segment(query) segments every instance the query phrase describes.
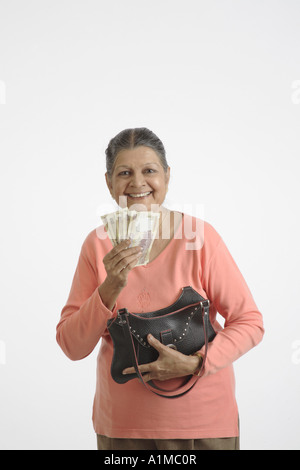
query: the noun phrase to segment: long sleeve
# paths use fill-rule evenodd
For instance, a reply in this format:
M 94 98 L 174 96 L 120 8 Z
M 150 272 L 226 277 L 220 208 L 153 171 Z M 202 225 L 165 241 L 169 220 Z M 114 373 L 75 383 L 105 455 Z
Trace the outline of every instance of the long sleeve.
M 72 360 L 79 360 L 90 354 L 98 343 L 106 328 L 107 320 L 112 317 L 116 309 L 116 304 L 111 312 L 102 302 L 98 289 L 99 285 L 97 278 L 95 255 L 89 245 L 89 240 L 88 236 L 82 246 L 77 266 L 68 299 L 66 304 L 62 310 L 61 317 L 56 330 L 57 331 L 56 338 L 59 345 L 65 354 Z
M 223 330 L 219 331 L 213 342 L 209 344 L 204 376 L 212 374 L 229 365 L 256 345 L 261 341 L 264 334 L 262 315 L 258 310 L 251 293 L 240 271 L 227 248 L 222 238 L 218 236 L 218 241 L 214 248 L 213 252 L 204 269 L 202 282 L 205 290 L 212 304 L 212 307 L 224 317 L 225 321 Z

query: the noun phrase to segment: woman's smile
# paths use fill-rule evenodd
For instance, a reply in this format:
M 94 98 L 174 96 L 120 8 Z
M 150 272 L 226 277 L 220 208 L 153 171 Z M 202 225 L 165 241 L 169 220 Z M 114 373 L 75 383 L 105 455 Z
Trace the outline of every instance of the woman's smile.
M 138 193 L 124 194 L 127 196 L 134 199 L 146 199 L 148 197 L 152 194 L 152 191 L 148 191 L 150 192 Z

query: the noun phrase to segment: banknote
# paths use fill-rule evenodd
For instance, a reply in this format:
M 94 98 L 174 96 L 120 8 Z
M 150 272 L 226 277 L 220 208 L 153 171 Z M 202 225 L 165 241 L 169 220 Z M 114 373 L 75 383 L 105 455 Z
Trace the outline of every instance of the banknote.
M 128 229 L 128 237 L 131 241 L 131 246 L 142 246 L 142 252 L 136 266 L 144 265 L 148 263 L 151 249 L 156 236 L 159 224 L 159 219 L 160 215 L 156 212 L 146 211 L 128 211 L 132 213 L 131 214 L 130 221 Z
M 116 221 L 117 239 L 117 243 L 119 243 L 123 240 L 128 239 L 127 235 L 129 222 L 129 212 L 127 207 L 123 209 L 116 212 L 115 215 L 117 222 Z
M 113 246 L 115 246 L 125 239 L 130 239 L 131 241 L 130 247 L 141 246 L 142 250 L 141 255 L 136 265 L 137 266 L 141 266 L 147 264 L 149 261 L 150 252 L 158 231 L 160 214 L 158 212 L 129 210 L 126 206 L 126 208 L 101 216 L 104 225 L 110 239 L 111 239 Z
M 114 247 L 118 244 L 117 225 L 117 218 L 115 212 L 104 215 L 101 218 L 105 227 L 105 229 Z

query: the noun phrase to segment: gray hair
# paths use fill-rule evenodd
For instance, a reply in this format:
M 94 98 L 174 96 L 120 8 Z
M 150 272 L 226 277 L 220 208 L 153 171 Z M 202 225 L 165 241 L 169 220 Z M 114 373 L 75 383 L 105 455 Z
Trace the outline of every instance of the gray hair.
M 164 146 L 160 139 L 150 130 L 145 127 L 139 128 L 131 128 L 123 130 L 111 139 L 105 152 L 106 156 L 106 166 L 108 177 L 112 177 L 113 170 L 117 155 L 122 150 L 129 149 L 133 149 L 139 146 L 144 146 L 149 147 L 155 151 L 159 158 L 165 172 L 168 170 L 168 164 L 166 158 L 166 154 Z

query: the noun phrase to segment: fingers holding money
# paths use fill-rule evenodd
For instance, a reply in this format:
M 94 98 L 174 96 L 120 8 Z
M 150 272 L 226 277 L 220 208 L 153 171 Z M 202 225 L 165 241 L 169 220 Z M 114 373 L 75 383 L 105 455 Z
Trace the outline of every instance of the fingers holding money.
M 128 268 L 128 270 L 132 269 L 136 264 L 138 260 L 141 255 L 142 249 L 141 247 L 134 247 L 130 248 L 126 248 L 125 250 L 125 254 L 124 255 L 124 250 L 118 254 L 114 257 L 114 261 L 116 262 L 115 267 L 115 268 L 121 272 L 126 269 Z
M 109 279 L 113 284 L 120 286 L 125 286 L 127 282 L 127 276 L 129 272 L 137 263 L 142 251 L 140 247 L 129 247 L 130 241 L 126 240 L 116 246 L 103 258 L 103 262 Z
M 106 231 L 113 245 L 113 249 L 102 259 L 107 273 L 107 282 L 115 290 L 119 290 L 126 286 L 128 274 L 134 267 L 146 265 L 149 261 L 153 243 L 157 233 L 159 224 L 160 214 L 156 212 L 148 211 L 129 211 L 127 207 L 123 209 L 109 214 L 101 216 Z

